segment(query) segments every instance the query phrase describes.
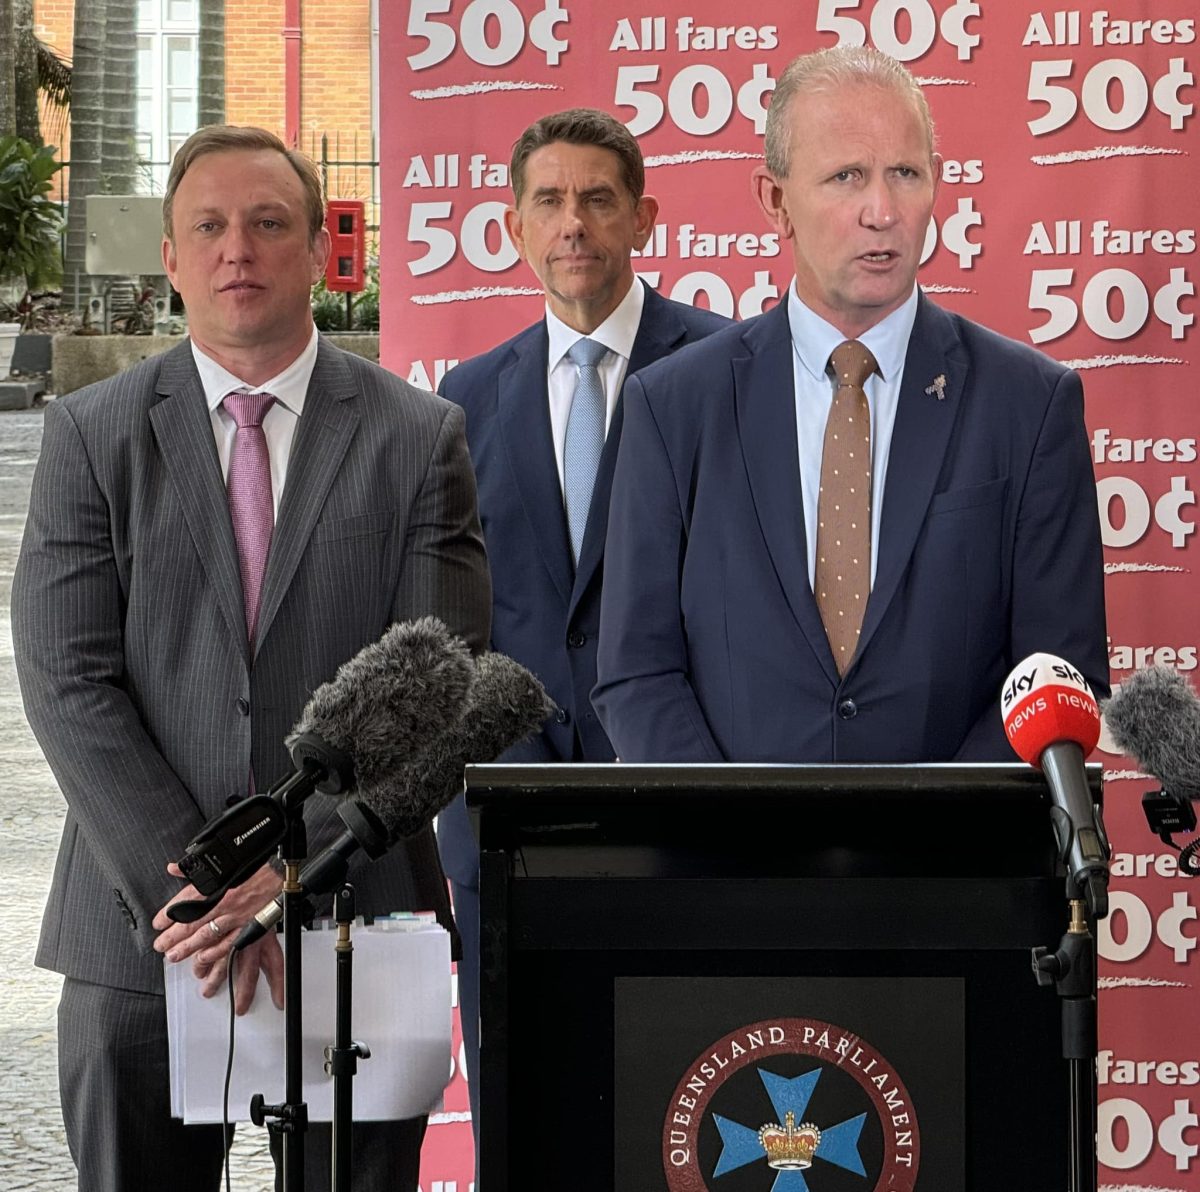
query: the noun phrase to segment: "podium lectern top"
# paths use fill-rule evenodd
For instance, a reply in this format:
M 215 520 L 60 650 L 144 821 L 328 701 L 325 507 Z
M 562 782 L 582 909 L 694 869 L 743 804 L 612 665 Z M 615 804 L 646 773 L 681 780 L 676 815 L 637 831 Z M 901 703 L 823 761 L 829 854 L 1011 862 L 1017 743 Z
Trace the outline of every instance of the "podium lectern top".
M 909 765 L 485 765 L 466 768 L 466 802 L 483 850 L 520 852 L 527 873 L 687 876 L 741 871 L 751 858 L 759 875 L 837 875 L 1050 876 L 1058 873 L 1048 790 L 1040 772 L 1025 764 L 943 764 Z M 1089 787 L 1096 802 L 1101 799 L 1101 766 L 1087 766 Z

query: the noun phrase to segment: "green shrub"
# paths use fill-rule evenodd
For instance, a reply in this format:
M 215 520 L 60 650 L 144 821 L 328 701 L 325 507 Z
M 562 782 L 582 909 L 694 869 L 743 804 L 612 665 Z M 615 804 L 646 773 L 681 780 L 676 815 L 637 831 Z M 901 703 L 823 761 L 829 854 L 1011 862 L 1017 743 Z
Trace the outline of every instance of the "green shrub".
M 326 332 L 348 330 L 346 326 L 346 296 L 344 292 L 331 292 L 327 288 L 323 277 L 314 288 L 312 298 L 312 308 L 314 323 L 319 331 Z M 376 333 L 379 329 L 379 277 L 378 264 L 368 266 L 364 291 L 353 296 L 352 325 L 350 330 Z
M 345 294 L 328 291 L 323 277 L 314 288 L 311 303 L 314 322 L 318 330 L 322 332 L 341 331 L 345 329 Z
M 49 197 L 53 176 L 61 167 L 53 147 L 33 148 L 27 141 L 12 135 L 0 136 L 0 281 L 23 280 L 27 291 L 56 284 L 61 280 L 61 262 L 59 252 L 59 234 L 62 221 L 60 209 Z
M 365 288 L 356 298 L 354 309 L 354 320 L 357 329 L 363 331 L 378 332 L 380 324 L 380 312 L 379 270 L 377 264 L 368 267 Z

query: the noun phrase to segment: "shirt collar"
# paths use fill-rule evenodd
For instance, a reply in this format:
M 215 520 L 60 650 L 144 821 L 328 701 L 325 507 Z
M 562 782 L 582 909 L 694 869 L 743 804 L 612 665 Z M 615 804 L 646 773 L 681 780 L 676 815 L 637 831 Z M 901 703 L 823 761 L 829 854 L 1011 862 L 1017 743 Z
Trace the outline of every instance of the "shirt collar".
M 262 385 L 253 387 L 230 372 L 206 354 L 192 340 L 191 347 L 210 413 L 218 407 L 226 395 L 235 390 L 272 393 L 277 401 L 297 417 L 301 414 L 317 356 L 318 334 L 314 324 L 309 341 L 303 350 L 285 369 Z
M 603 323 L 586 337 L 601 344 L 628 362 L 639 327 L 646 291 L 637 277 L 623 299 Z M 573 345 L 586 336 L 566 325 L 546 306 L 546 318 L 549 341 L 549 370 L 553 371 Z
M 845 335 L 806 306 L 797 296 L 794 281 L 788 290 L 788 316 L 795 353 L 808 372 L 817 380 L 825 376 L 829 359 L 834 349 L 847 340 Z M 859 340 L 875 356 L 880 376 L 889 384 L 900 375 L 907 353 L 908 344 L 915 321 L 918 303 L 918 291 L 914 283 L 913 291 L 903 304 L 860 336 Z

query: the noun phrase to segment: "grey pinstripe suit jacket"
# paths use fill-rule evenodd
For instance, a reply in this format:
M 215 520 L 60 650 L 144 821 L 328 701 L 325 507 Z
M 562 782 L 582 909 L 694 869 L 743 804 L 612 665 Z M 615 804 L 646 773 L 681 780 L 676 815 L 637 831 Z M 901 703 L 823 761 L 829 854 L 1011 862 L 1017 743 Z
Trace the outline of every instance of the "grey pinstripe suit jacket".
M 181 884 L 163 868 L 232 796 L 244 794 L 251 763 L 261 790 L 291 768 L 282 741 L 312 690 L 391 623 L 431 612 L 480 649 L 489 635 L 490 587 L 460 409 L 322 341 L 289 464 L 264 583 L 255 650 L 246 641 L 239 572 L 227 502 L 204 396 L 188 343 L 49 406 L 12 601 L 14 644 L 26 713 L 69 805 L 36 963 L 94 983 L 155 993 L 163 987 L 150 919 Z M 354 874 L 360 911 L 434 907 L 448 923 L 448 901 L 430 830 Z M 316 795 L 306 804 L 310 856 L 339 827 L 332 800 Z

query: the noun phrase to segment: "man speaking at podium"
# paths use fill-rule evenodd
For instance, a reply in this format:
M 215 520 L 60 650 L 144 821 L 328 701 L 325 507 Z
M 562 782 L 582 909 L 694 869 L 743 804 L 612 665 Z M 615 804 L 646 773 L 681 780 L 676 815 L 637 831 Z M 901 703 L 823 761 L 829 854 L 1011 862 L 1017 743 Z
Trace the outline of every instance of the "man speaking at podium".
M 785 299 L 767 314 L 726 329 L 637 374 L 626 383 L 624 432 L 613 487 L 594 706 L 622 761 L 869 762 L 1013 760 L 998 711 L 1001 682 L 1016 661 L 1041 650 L 1074 662 L 1099 698 L 1108 691 L 1100 524 L 1078 375 L 1035 351 L 934 306 L 914 284 L 941 172 L 929 110 L 915 79 L 894 60 L 868 47 L 846 47 L 802 56 L 781 76 L 767 117 L 765 165 L 753 171 L 754 192 L 768 220 L 792 246 L 796 278 Z

